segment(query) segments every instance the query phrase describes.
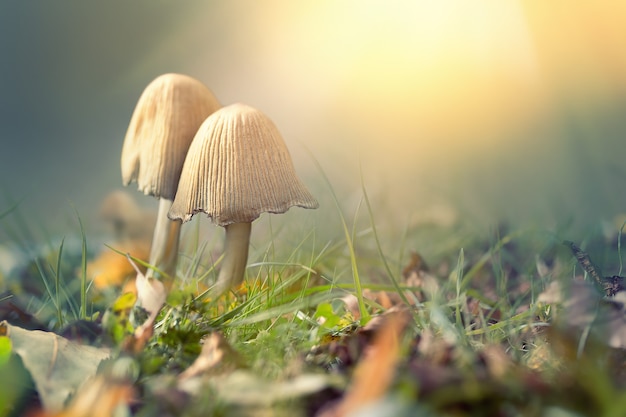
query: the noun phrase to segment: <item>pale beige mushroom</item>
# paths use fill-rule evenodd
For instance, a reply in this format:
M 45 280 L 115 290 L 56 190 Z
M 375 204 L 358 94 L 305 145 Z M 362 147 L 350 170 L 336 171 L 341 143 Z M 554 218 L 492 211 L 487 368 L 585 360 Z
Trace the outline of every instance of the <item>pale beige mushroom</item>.
M 224 257 L 218 278 L 212 294 L 216 296 L 242 282 L 247 260 L 251 223 L 264 212 L 283 213 L 293 206 L 308 208 L 318 208 L 318 203 L 297 176 L 287 147 L 273 122 L 261 112 L 247 105 L 235 104 L 222 108 L 207 118 L 199 129 L 191 145 L 182 171 L 177 194 L 169 212 L 169 217 L 187 222 L 195 213 L 204 212 L 217 225 L 225 227 Z
M 127 191 L 115 190 L 106 195 L 101 203 L 99 212 L 100 218 L 113 233 L 114 237 L 117 241 L 138 240 L 150 240 L 152 236 L 156 219 L 156 212 L 151 209 L 141 208 L 136 201 Z
M 139 99 L 133 114 L 125 138 L 121 158 L 121 169 L 124 186 L 136 181 L 140 191 L 147 195 L 155 196 L 160 200 L 149 259 L 149 263 L 165 273 L 170 279 L 175 277 L 181 222 L 168 219 L 167 214 L 175 195 L 185 157 L 191 142 L 197 130 L 204 120 L 221 106 L 213 94 L 203 83 L 189 76 L 171 73 L 159 76 L 148 85 Z M 149 269 L 145 278 L 158 277 L 152 269 Z

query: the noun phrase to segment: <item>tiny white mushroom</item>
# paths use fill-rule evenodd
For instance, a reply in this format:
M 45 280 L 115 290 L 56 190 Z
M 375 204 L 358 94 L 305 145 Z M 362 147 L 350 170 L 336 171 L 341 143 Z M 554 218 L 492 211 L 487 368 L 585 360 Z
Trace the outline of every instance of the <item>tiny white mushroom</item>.
M 225 228 L 224 258 L 216 284 L 213 288 L 213 295 L 217 296 L 242 282 L 247 261 L 251 223 L 264 212 L 283 213 L 293 206 L 308 208 L 318 208 L 318 203 L 297 176 L 288 149 L 274 123 L 262 112 L 243 104 L 234 104 L 220 109 L 207 118 L 198 130 L 190 147 L 182 171 L 177 193 L 169 212 L 169 217 L 187 222 L 197 212 L 205 212 L 213 223 Z
M 140 191 L 160 199 L 149 262 L 170 277 L 175 277 L 181 222 L 169 220 L 167 214 L 175 195 L 183 163 L 191 142 L 198 128 L 207 117 L 221 106 L 210 90 L 199 81 L 186 75 L 170 73 L 159 76 L 148 85 L 140 97 L 134 111 L 125 138 L 121 158 L 121 169 L 124 186 L 136 181 Z M 153 270 L 149 269 L 145 278 L 157 277 Z

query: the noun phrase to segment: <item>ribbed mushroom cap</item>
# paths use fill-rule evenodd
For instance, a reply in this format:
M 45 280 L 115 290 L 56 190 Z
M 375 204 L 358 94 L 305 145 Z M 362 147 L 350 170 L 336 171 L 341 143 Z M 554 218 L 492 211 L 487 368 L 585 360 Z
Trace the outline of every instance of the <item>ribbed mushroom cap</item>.
M 121 164 L 122 178 L 125 186 L 136 180 L 139 189 L 143 193 L 172 200 L 175 195 L 183 163 L 190 144 L 198 128 L 207 117 L 221 106 L 210 90 L 198 80 L 185 75 L 169 73 L 159 76 L 148 85 L 140 97 L 134 111 L 126 134 L 122 151 Z
M 273 122 L 263 113 L 247 105 L 235 104 L 221 108 L 207 118 L 199 129 L 191 145 L 183 167 L 177 193 L 169 213 L 170 219 L 180 219 L 185 222 L 198 212 L 205 212 L 216 225 L 224 226 L 234 223 L 248 223 L 258 218 L 262 212 L 283 213 L 293 206 L 308 208 L 318 208 L 318 203 L 297 176 L 287 147 Z

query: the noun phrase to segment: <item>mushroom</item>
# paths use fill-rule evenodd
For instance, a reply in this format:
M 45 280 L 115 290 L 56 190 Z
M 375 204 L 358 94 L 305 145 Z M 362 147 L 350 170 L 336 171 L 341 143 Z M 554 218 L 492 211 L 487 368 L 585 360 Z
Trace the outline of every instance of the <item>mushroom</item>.
M 138 240 L 146 240 L 151 239 L 156 218 L 156 212 L 140 207 L 132 196 L 128 192 L 120 190 L 115 190 L 106 195 L 100 206 L 100 218 L 113 233 L 114 237 L 117 241 Z
M 177 193 L 169 212 L 170 219 L 180 219 L 183 223 L 199 212 L 205 212 L 213 223 L 225 228 L 224 258 L 216 283 L 211 290 L 217 296 L 242 282 L 248 255 L 248 249 L 252 222 L 264 212 L 283 213 L 293 206 L 313 209 L 318 207 L 318 203 L 297 176 L 288 150 L 277 128 L 265 114 L 245 104 L 233 104 L 220 109 L 207 118 L 199 128 L 190 147 L 182 170 Z
M 172 279 L 175 275 L 181 222 L 168 219 L 167 214 L 175 195 L 185 157 L 191 142 L 198 128 L 207 117 L 221 106 L 210 90 L 198 80 L 185 75 L 170 73 L 157 77 L 146 87 L 139 99 L 132 116 L 124 141 L 121 158 L 121 169 L 124 186 L 136 181 L 140 191 L 147 195 L 151 195 L 160 199 L 149 259 L 149 263 L 163 273 L 165 277 L 150 268 L 145 278 L 162 278 Z

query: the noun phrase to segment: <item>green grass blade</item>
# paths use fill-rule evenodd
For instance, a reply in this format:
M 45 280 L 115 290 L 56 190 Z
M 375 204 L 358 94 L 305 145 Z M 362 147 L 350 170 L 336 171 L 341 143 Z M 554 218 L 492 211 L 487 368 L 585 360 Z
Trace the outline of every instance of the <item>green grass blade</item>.
M 11 204 L 8 208 L 1 212 L 0 213 L 0 219 L 1 219 L 15 211 L 24 200 L 24 198 L 22 198 L 22 199 Z
M 330 191 L 338 213 L 341 222 L 349 252 L 352 272 L 356 296 L 358 301 L 359 310 L 362 324 L 366 324 L 371 318 L 368 310 L 367 310 L 363 296 L 361 282 L 359 275 L 355 251 L 351 234 L 349 230 L 338 199 L 330 181 L 320 164 L 312 154 L 311 156 L 314 162 Z
M 461 247 L 459 254 L 455 271 L 456 296 L 455 317 L 457 326 L 462 327 L 461 306 L 461 297 L 463 277 L 464 266 L 465 262 L 464 257 L 464 251 Z
M 64 245 L 65 238 L 63 238 L 59 247 L 56 267 L 55 278 L 55 292 L 57 312 L 57 318 L 59 326 L 62 327 L 63 325 L 63 315 L 60 306 L 61 305 L 60 300 L 60 295 L 61 287 L 60 283 L 61 279 L 61 263 Z
M 316 294 L 313 294 L 307 297 L 297 299 L 291 302 L 287 302 L 246 316 L 242 318 L 236 318 L 225 324 L 230 327 L 233 327 L 252 324 L 262 321 L 274 319 L 282 315 L 295 312 L 299 310 L 303 310 L 335 298 L 338 294 L 333 291 L 327 291 Z
M 505 236 L 500 239 L 479 259 L 469 271 L 465 274 L 461 283 L 461 289 L 464 290 L 473 277 L 483 268 L 492 257 L 495 253 L 502 249 L 505 245 L 511 242 L 515 237 L 519 236 L 523 232 L 519 232 L 510 234 Z
M 621 250 L 621 239 L 623 232 L 623 230 L 626 225 L 626 220 L 621 226 L 618 232 L 618 238 L 617 245 L 618 243 L 618 248 L 619 270 L 617 276 L 621 276 L 623 268 L 623 264 Z
M 79 223 L 81 238 L 81 273 L 80 280 L 81 278 L 80 300 L 79 319 L 86 319 L 87 315 L 86 302 L 87 298 L 87 243 L 86 236 L 82 220 L 75 206 L 74 209 Z
M 361 186 L 371 225 L 378 253 L 383 263 L 385 269 L 390 280 L 396 291 L 406 305 L 411 305 L 405 294 L 400 288 L 398 281 L 393 273 L 383 252 L 382 247 L 374 220 L 373 212 L 363 179 L 362 167 L 360 165 L 361 173 Z
M 133 256 L 126 252 L 123 252 L 107 244 L 103 244 L 108 248 L 116 253 L 129 258 L 134 262 L 139 265 L 143 266 L 143 267 L 151 269 L 158 273 L 167 279 L 170 279 L 170 276 L 166 273 L 158 268 L 152 265 L 147 262 Z M 208 271 L 206 275 L 211 271 Z
M 33 261 L 38 272 L 41 278 L 49 298 L 54 303 L 56 302 L 56 298 L 53 293 L 52 288 L 51 290 L 49 279 L 39 258 L 35 258 Z M 57 309 L 61 308 L 57 305 L 54 306 Z

